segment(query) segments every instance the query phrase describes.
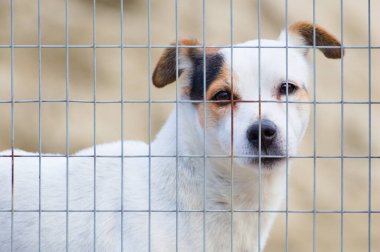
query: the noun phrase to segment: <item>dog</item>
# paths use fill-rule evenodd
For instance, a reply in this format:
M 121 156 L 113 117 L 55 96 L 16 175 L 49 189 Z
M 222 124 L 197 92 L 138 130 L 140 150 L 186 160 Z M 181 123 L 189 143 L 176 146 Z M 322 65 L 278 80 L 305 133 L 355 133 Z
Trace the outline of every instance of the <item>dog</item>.
M 343 56 L 340 42 L 324 29 L 307 22 L 298 22 L 291 25 L 275 40 L 255 40 L 236 45 L 232 48 L 204 47 L 194 39 L 181 39 L 174 45 L 164 51 L 155 68 L 152 79 L 155 86 L 161 88 L 176 81 L 178 77 L 180 99 L 172 113 L 151 145 L 136 141 L 123 141 L 101 145 L 80 151 L 69 158 L 62 155 L 40 155 L 19 150 L 0 152 L 0 251 L 37 251 L 39 246 L 44 251 L 93 251 L 95 247 L 99 251 L 204 251 L 263 251 L 272 225 L 285 195 L 287 166 L 292 162 L 287 157 L 294 156 L 307 128 L 310 108 L 308 92 L 310 67 L 306 54 L 314 43 L 327 58 L 337 59 Z M 12 166 L 14 183 L 12 187 Z

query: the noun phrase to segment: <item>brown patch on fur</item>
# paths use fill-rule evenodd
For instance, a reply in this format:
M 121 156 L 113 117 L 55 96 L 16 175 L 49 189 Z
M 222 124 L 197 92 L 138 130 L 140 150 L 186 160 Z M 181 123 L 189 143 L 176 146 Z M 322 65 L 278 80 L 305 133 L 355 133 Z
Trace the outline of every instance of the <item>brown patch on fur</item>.
M 229 105 L 224 107 L 219 106 L 214 103 L 206 103 L 206 116 L 207 114 L 206 122 L 206 126 L 207 128 L 212 127 L 214 127 L 217 123 L 222 117 L 223 116 L 230 111 L 230 107 Z M 204 108 L 203 110 L 204 104 L 200 103 L 198 107 L 199 121 L 201 127 L 203 128 L 204 124 Z
M 156 87 L 161 88 L 175 81 L 176 79 L 176 68 L 177 66 L 176 61 L 177 57 L 176 52 L 176 48 L 167 48 L 162 55 L 159 60 L 153 73 L 152 79 L 153 83 Z M 181 47 L 182 46 L 199 46 L 203 45 L 195 39 L 180 39 L 178 42 L 178 58 L 183 57 L 189 57 L 190 59 L 194 56 L 203 52 L 203 48 Z M 217 52 L 220 48 L 206 48 L 206 54 L 212 54 Z M 178 69 L 178 78 L 182 73 L 184 69 Z M 170 44 L 175 47 L 176 43 L 175 43 Z
M 230 69 L 224 67 L 218 77 L 209 87 L 206 94 L 206 101 L 211 101 L 215 94 L 221 91 L 231 91 L 235 97 L 234 99 L 240 99 L 238 94 L 232 92 L 231 80 L 231 76 Z M 226 104 L 228 105 L 222 106 L 215 102 L 207 102 L 206 105 L 206 116 L 207 114 L 206 123 L 206 127 L 213 127 L 222 117 L 226 115 L 226 113 L 230 113 L 231 104 Z M 198 107 L 199 122 L 202 128 L 204 125 L 204 103 L 200 103 Z M 235 109 L 237 103 L 234 103 L 233 108 Z
M 298 100 L 303 101 L 309 101 L 309 96 L 308 91 L 304 88 L 299 88 L 299 89 L 296 93 L 296 95 L 298 99 Z
M 297 104 L 296 105 L 297 110 L 301 111 L 310 110 L 310 105 L 306 103 L 301 103 L 304 102 L 308 102 L 309 100 L 309 94 L 306 88 L 299 88 L 299 89 L 296 93 L 297 101 L 302 102 Z
M 297 22 L 293 24 L 289 27 L 289 31 L 297 34 L 301 36 L 304 40 L 306 45 L 313 46 L 314 42 L 314 35 L 313 37 L 314 29 L 312 23 L 308 22 L 300 21 L 302 22 Z M 341 46 L 341 44 L 335 37 L 320 26 L 316 25 L 315 28 L 316 38 L 315 40 L 316 46 Z M 340 48 L 319 48 L 327 58 L 337 59 L 342 57 L 342 52 Z M 344 49 L 343 54 L 344 56 Z

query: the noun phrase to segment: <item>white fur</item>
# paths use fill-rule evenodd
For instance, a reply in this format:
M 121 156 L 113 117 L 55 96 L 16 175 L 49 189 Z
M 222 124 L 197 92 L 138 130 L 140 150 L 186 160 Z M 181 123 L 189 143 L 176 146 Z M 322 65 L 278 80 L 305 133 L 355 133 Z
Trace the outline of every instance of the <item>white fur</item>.
M 241 99 L 247 101 L 259 101 L 259 79 L 260 77 L 261 101 L 273 101 L 261 103 L 261 119 L 267 119 L 274 122 L 278 126 L 279 136 L 284 144 L 283 148 L 286 149 L 286 135 L 288 135 L 288 151 L 290 156 L 296 154 L 297 147 L 305 132 L 308 121 L 309 115 L 307 111 L 299 110 L 295 104 L 290 103 L 288 106 L 288 132 L 286 132 L 286 105 L 275 103 L 276 99 L 275 95 L 276 91 L 281 84 L 287 81 L 295 83 L 306 88 L 309 80 L 309 66 L 303 54 L 297 49 L 288 49 L 288 63 L 286 57 L 286 50 L 280 48 L 286 44 L 282 41 L 262 40 L 260 44 L 265 48 L 260 48 L 260 74 L 259 76 L 258 57 L 259 52 L 257 48 L 259 42 L 256 40 L 240 44 L 241 48 L 233 48 L 233 60 L 231 63 L 231 49 L 224 49 L 222 52 L 230 69 L 232 62 L 234 63 L 232 67 L 238 78 L 234 87 L 241 96 Z M 244 103 L 240 103 L 238 108 L 234 113 L 234 155 L 252 155 L 251 151 L 248 147 L 249 143 L 246 136 L 246 130 L 250 125 L 259 120 L 259 102 L 248 102 Z M 217 134 L 221 135 L 222 141 L 220 144 L 227 153 L 230 148 L 231 116 L 225 116 L 222 128 L 217 128 Z M 296 97 L 289 94 L 288 98 L 288 102 L 297 101 Z M 286 97 L 282 96 L 280 101 L 286 101 Z M 279 49 L 269 47 L 280 47 Z M 306 110 L 308 106 L 304 106 Z
M 203 129 L 199 121 L 197 109 L 193 104 L 179 104 L 179 120 L 173 112 L 151 145 L 151 155 L 177 156 L 179 157 L 152 157 L 149 162 L 148 157 L 103 157 L 120 155 L 123 144 L 125 155 L 149 155 L 149 146 L 143 142 L 129 141 L 98 145 L 96 149 L 96 167 L 92 157 L 42 157 L 41 162 L 41 222 L 41 251 L 65 251 L 67 233 L 70 251 L 93 251 L 94 230 L 96 230 L 96 251 L 121 251 L 121 243 L 125 251 L 147 251 L 149 243 L 152 251 L 175 251 L 177 237 L 179 251 L 203 251 L 204 242 L 203 234 L 205 225 L 205 246 L 207 251 L 230 251 L 230 245 L 236 251 L 258 251 L 258 231 L 261 230 L 260 248 L 264 249 L 275 214 L 266 212 L 260 214 L 260 228 L 258 223 L 259 195 L 259 182 L 261 182 L 260 210 L 278 210 L 285 195 L 285 163 L 281 162 L 270 170 L 262 168 L 260 181 L 258 168 L 239 159 L 221 158 L 202 158 L 204 146 Z M 14 157 L 14 210 L 37 210 L 33 212 L 15 212 L 13 216 L 14 251 L 37 251 L 39 223 L 39 157 Z M 233 49 L 233 69 L 239 79 L 236 87 L 244 100 L 258 100 L 258 49 Z M 263 100 L 274 100 L 273 90 L 286 79 L 286 55 L 284 49 L 264 49 L 260 51 L 261 63 L 261 91 Z M 247 146 L 246 129 L 258 119 L 258 103 L 241 103 L 234 114 L 234 154 L 251 155 Z M 227 115 L 214 127 L 206 129 L 206 154 L 217 154 L 230 155 L 231 116 Z M 294 155 L 305 131 L 308 119 L 308 110 L 301 111 L 289 104 L 288 137 L 289 155 Z M 0 152 L 0 210 L 11 210 L 11 162 L 10 151 Z M 301 52 L 289 49 L 288 79 L 306 86 L 308 81 L 308 63 Z M 262 103 L 262 117 L 277 123 L 285 148 L 286 124 L 286 104 Z M 10 251 L 11 213 L 2 211 L 0 215 L 0 251 Z M 285 42 L 262 40 L 260 45 L 283 46 Z M 231 66 L 231 49 L 222 49 L 227 65 Z M 94 155 L 94 147 L 74 154 L 79 156 Z M 96 207 L 94 207 L 94 170 L 96 170 Z M 15 155 L 37 155 L 19 150 L 15 150 Z M 257 46 L 258 41 L 250 41 L 241 45 Z M 94 227 L 94 213 L 84 210 L 98 210 Z M 66 205 L 66 183 L 68 183 L 68 205 Z M 216 210 L 220 212 L 203 212 L 206 199 L 206 210 Z M 231 181 L 233 185 L 233 202 L 231 202 Z M 176 139 L 176 123 L 180 137 Z M 231 216 L 231 204 L 236 212 Z M 231 164 L 233 169 L 233 181 L 231 177 Z M 181 157 L 185 155 L 194 155 L 194 157 Z M 234 239 L 231 245 L 231 231 Z M 125 212 L 121 215 L 122 206 Z M 123 171 L 124 179 L 120 179 Z M 70 212 L 66 213 L 67 206 Z

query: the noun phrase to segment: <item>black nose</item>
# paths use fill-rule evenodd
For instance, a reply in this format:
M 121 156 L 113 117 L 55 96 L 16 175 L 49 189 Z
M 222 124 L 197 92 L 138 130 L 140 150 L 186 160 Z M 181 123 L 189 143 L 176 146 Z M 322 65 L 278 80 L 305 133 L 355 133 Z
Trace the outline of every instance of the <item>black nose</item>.
M 276 137 L 277 133 L 277 128 L 275 124 L 272 121 L 263 119 L 265 120 L 261 120 L 261 146 L 264 148 L 268 148 L 272 144 Z M 258 148 L 259 146 L 259 131 L 260 125 L 259 127 L 259 122 L 256 122 L 248 128 L 247 133 L 247 137 L 249 141 L 254 147 Z

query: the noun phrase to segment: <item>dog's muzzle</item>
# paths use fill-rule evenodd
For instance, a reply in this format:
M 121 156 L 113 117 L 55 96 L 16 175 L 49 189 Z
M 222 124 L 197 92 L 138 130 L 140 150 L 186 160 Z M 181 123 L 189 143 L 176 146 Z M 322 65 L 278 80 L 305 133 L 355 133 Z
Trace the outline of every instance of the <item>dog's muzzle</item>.
M 279 145 L 278 134 L 278 130 L 276 124 L 269 120 L 264 119 L 260 121 L 256 122 L 249 127 L 247 131 L 247 138 L 254 151 L 255 155 L 253 158 L 253 162 L 258 163 L 259 159 L 258 157 L 260 153 L 261 158 L 261 162 L 265 165 L 271 165 L 283 159 L 282 154 L 283 156 L 281 149 Z M 261 141 L 258 140 L 261 139 Z

